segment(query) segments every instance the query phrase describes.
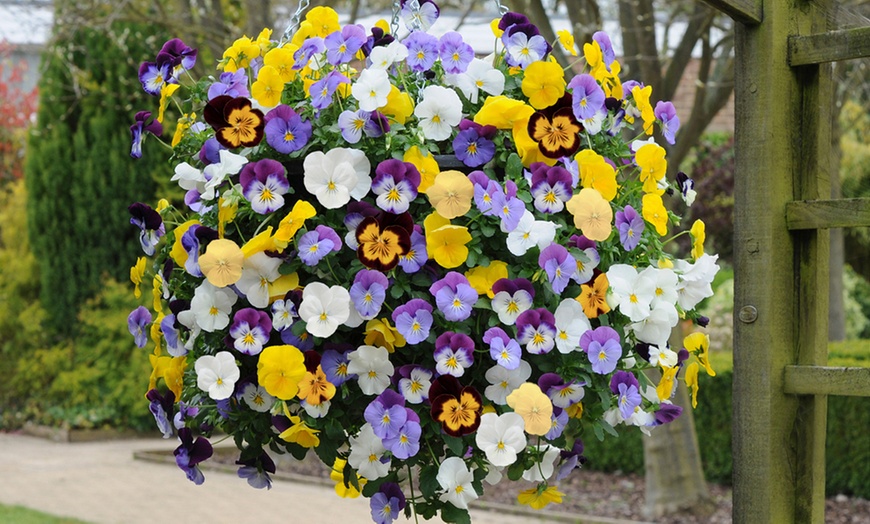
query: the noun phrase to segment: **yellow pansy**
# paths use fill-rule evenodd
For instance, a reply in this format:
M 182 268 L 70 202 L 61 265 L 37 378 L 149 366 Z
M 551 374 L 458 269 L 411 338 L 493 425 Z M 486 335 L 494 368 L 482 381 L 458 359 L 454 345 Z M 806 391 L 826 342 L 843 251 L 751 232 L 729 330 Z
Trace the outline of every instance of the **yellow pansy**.
M 279 434 L 279 438 L 288 442 L 297 444 L 305 448 L 311 448 L 319 446 L 320 442 L 318 435 L 319 430 L 308 427 L 301 418 L 290 413 L 285 401 L 283 407 L 284 414 L 290 421 L 291 427 Z
M 563 48 L 572 56 L 577 56 L 574 35 L 570 31 L 566 30 L 558 30 L 557 35 L 558 39 Z
M 543 393 L 538 384 L 526 382 L 521 385 L 506 397 L 507 404 L 518 414 L 522 417 L 525 423 L 525 431 L 531 435 L 544 436 L 552 429 L 551 417 L 553 410 L 553 404 L 549 397 Z
M 248 258 L 257 253 L 267 251 L 274 251 L 276 249 L 272 235 L 272 227 L 270 226 L 246 242 L 241 248 L 241 250 L 245 258 Z
M 346 460 L 337 456 L 330 472 L 330 479 L 335 482 L 335 490 L 337 495 L 343 498 L 356 498 L 360 496 L 360 491 L 351 484 L 347 486 L 344 482 L 344 476 L 343 472 L 346 465 Z M 356 474 L 358 484 L 360 489 L 365 485 L 367 479 Z
M 264 66 L 269 66 L 275 68 L 281 77 L 284 83 L 292 82 L 298 75 L 297 71 L 292 68 L 295 63 L 294 55 L 299 47 L 288 43 L 281 47 L 277 47 L 270 50 L 264 55 Z
M 196 120 L 196 113 L 190 113 L 184 115 L 178 119 L 176 127 L 171 144 L 174 148 L 182 139 L 185 131 L 187 131 Z
M 130 279 L 134 286 L 134 295 L 137 299 L 141 297 L 140 283 L 142 283 L 146 267 L 146 257 L 139 257 L 135 265 L 130 268 Z
M 495 282 L 501 279 L 507 279 L 508 275 L 507 264 L 502 261 L 495 260 L 485 267 L 479 266 L 469 270 L 464 274 L 468 279 L 471 286 L 476 290 L 479 295 L 485 294 L 491 299 L 495 296 L 492 288 Z
M 560 504 L 565 493 L 559 492 L 555 486 L 551 486 L 544 488 L 540 487 L 536 488 L 532 488 L 522 491 L 518 495 L 517 499 L 520 504 L 527 505 L 536 510 L 540 510 L 551 503 Z
M 341 29 L 338 14 L 335 10 L 329 7 L 319 6 L 310 10 L 306 16 L 305 20 L 311 24 L 314 35 L 324 38 L 330 34 Z
M 592 188 L 597 190 L 607 201 L 611 201 L 615 198 L 618 188 L 615 169 L 605 161 L 604 157 L 600 155 L 591 149 L 584 149 L 575 156 L 580 171 L 581 185 L 585 188 Z
M 663 194 L 664 190 L 658 187 L 658 182 L 665 177 L 667 169 L 667 162 L 665 158 L 666 152 L 662 147 L 657 144 L 651 143 L 643 146 L 636 152 L 635 161 L 640 169 L 639 177 L 643 184 L 643 192 L 650 193 Z
M 200 269 L 210 283 L 215 286 L 221 288 L 234 284 L 241 278 L 245 256 L 241 249 L 234 241 L 227 239 L 216 239 L 208 244 L 205 252 L 199 259 Z
M 152 289 L 153 309 L 158 313 L 163 313 L 162 298 L 162 293 L 163 281 L 162 277 L 159 273 L 154 276 L 152 283 Z
M 566 209 L 573 215 L 575 227 L 581 230 L 582 234 L 592 241 L 604 241 L 609 237 L 612 231 L 613 213 L 610 203 L 596 190 L 591 188 L 584 188 L 573 196 L 566 204 Z
M 487 97 L 482 107 L 475 115 L 474 122 L 483 125 L 491 125 L 499 129 L 514 129 L 515 122 L 522 122 L 524 127 L 532 113 L 534 113 L 534 108 L 523 102 L 500 95 Z
M 239 69 L 245 68 L 250 64 L 250 60 L 260 55 L 260 46 L 244 35 L 242 38 L 235 40 L 231 46 L 224 51 L 222 60 L 218 65 L 226 72 L 235 72 Z
M 387 103 L 379 109 L 383 114 L 400 124 L 404 124 L 409 117 L 413 114 L 414 108 L 413 101 L 408 93 L 399 90 L 395 85 L 391 85 L 390 93 L 387 98 Z
M 652 91 L 652 86 L 646 86 L 642 88 L 639 86 L 635 86 L 632 90 L 632 94 L 636 107 L 640 111 L 644 124 L 644 130 L 648 135 L 652 134 L 655 117 L 653 108 L 650 102 L 650 98 Z
M 687 351 L 695 354 L 699 361 L 705 368 L 705 370 L 709 376 L 716 376 L 715 372 L 712 368 L 709 361 L 709 348 L 710 342 L 709 337 L 706 333 L 700 332 L 696 332 L 685 337 L 683 344 Z
M 295 398 L 298 392 L 298 386 L 307 371 L 304 364 L 304 356 L 299 349 L 291 345 L 267 346 L 260 354 L 257 367 L 257 375 L 258 383 L 264 387 L 269 394 L 284 401 Z
M 448 219 L 464 216 L 471 208 L 474 191 L 474 187 L 468 176 L 457 170 L 448 170 L 438 174 L 432 186 L 428 188 L 426 194 L 432 207 L 442 216 Z
M 499 26 L 501 19 L 499 18 L 494 18 L 490 23 L 490 27 L 492 32 L 495 37 L 500 39 L 503 34 L 503 30 L 499 28 Z
M 473 239 L 465 226 L 446 225 L 433 230 L 425 230 L 427 253 L 441 266 L 448 269 L 456 268 L 465 262 L 468 256 L 467 244 Z
M 656 389 L 659 400 L 665 400 L 671 397 L 674 387 L 675 377 L 680 367 L 675 366 L 673 367 L 661 366 L 662 370 L 662 377 Z
M 690 233 L 693 239 L 693 246 L 691 254 L 693 259 L 697 260 L 704 254 L 705 230 L 705 224 L 702 220 L 698 219 L 694 223 L 690 231 Z
M 433 183 L 435 179 L 440 172 L 440 168 L 434 157 L 430 152 L 422 150 L 416 145 L 408 149 L 403 156 L 403 161 L 411 163 L 416 167 L 421 176 L 421 181 L 417 191 L 424 194 Z
M 404 347 L 406 344 L 406 339 L 392 326 L 387 318 L 369 320 L 366 324 L 364 344 L 384 348 L 390 353 L 394 352 L 396 347 Z
M 558 63 L 547 61 L 538 61 L 531 63 L 527 68 L 521 86 L 523 93 L 528 97 L 530 105 L 537 109 L 542 109 L 553 105 L 564 95 L 566 83 L 563 69 Z
M 269 48 L 272 44 L 271 37 L 273 30 L 269 28 L 264 28 L 257 37 L 256 42 L 260 49 L 260 54 L 265 54 Z
M 157 121 L 162 124 L 164 120 L 165 112 L 167 106 L 170 98 L 174 92 L 178 90 L 180 86 L 179 84 L 164 83 L 160 91 L 160 97 Z
M 520 156 L 523 166 L 527 168 L 533 163 L 540 162 L 546 163 L 549 167 L 555 165 L 558 160 L 557 158 L 551 158 L 543 154 L 538 143 L 530 135 L 528 131 L 528 117 L 524 120 L 520 119 L 515 122 L 512 128 L 512 136 L 519 156 Z M 526 106 L 530 110 L 534 111 L 530 106 Z
M 647 193 L 642 198 L 642 214 L 644 219 L 655 227 L 657 233 L 661 236 L 667 236 L 669 215 L 667 210 L 660 195 L 653 193 Z
M 687 367 L 685 377 L 685 382 L 687 386 L 691 391 L 692 407 L 697 408 L 697 394 L 699 390 L 699 383 L 698 379 L 699 371 L 699 366 L 697 362 L 692 362 Z
M 292 240 L 300 228 L 304 226 L 305 220 L 316 216 L 316 211 L 312 204 L 304 200 L 298 200 L 294 205 L 292 209 L 281 221 L 273 239 L 274 244 L 278 250 L 283 251 Z
M 258 73 L 257 79 L 253 84 L 251 88 L 251 93 L 254 99 L 260 104 L 265 107 L 272 107 L 276 106 L 280 103 L 285 83 L 281 75 L 275 67 L 269 66 L 263 66 Z

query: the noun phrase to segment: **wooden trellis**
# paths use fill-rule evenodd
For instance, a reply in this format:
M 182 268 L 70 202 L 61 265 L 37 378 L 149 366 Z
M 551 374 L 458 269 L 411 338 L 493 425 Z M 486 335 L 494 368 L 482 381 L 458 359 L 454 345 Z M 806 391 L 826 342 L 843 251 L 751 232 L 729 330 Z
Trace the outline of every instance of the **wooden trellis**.
M 830 161 L 832 86 L 830 62 L 870 55 L 870 27 L 831 32 L 834 3 L 830 0 L 706 0 L 738 21 L 736 31 L 735 138 L 737 161 L 735 188 L 735 335 L 733 432 L 734 482 L 733 521 L 767 523 L 824 522 L 825 438 L 828 395 L 870 395 L 870 368 L 827 368 L 828 258 L 830 227 L 870 226 L 870 199 L 830 200 L 830 179 L 838 174 Z

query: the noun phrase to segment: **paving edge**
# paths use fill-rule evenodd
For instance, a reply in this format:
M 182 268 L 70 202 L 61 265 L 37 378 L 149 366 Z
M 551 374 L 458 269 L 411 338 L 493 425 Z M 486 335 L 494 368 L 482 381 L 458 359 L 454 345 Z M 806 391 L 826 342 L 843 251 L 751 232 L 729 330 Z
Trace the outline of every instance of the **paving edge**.
M 545 510 L 538 510 L 517 506 L 485 501 L 478 501 L 471 504 L 472 508 L 502 514 L 508 514 L 535 519 L 539 522 L 544 521 L 556 523 L 585 524 L 655 524 L 651 522 L 619 519 Z M 325 478 L 286 472 L 278 472 L 272 475 L 272 479 L 283 480 L 306 484 L 315 484 L 327 487 L 333 488 L 335 483 Z M 133 453 L 134 459 L 151 462 L 175 465 L 175 459 L 171 451 L 153 450 L 155 451 L 137 451 Z M 238 469 L 232 465 L 209 462 L 204 462 L 199 465 L 204 470 L 216 471 L 235 474 Z

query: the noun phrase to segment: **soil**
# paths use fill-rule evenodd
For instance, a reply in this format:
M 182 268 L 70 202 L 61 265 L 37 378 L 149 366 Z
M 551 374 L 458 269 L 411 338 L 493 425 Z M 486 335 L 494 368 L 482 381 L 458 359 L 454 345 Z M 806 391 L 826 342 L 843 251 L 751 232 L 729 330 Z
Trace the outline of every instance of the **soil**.
M 711 501 L 708 511 L 702 515 L 676 514 L 657 519 L 649 517 L 644 511 L 645 480 L 642 476 L 634 474 L 608 473 L 580 468 L 559 484 L 559 490 L 565 494 L 562 504 L 547 506 L 548 516 L 558 517 L 560 513 L 566 516 L 578 514 L 642 522 L 666 522 L 670 524 L 722 524 L 731 522 L 732 492 L 730 487 L 716 484 L 708 484 Z M 870 500 L 842 495 L 837 495 L 826 500 L 825 522 L 829 524 L 870 524 Z M 289 457 L 277 457 L 278 473 L 289 473 L 294 477 L 301 476 L 328 479 L 329 471 L 312 453 L 304 461 L 297 461 Z M 480 501 L 516 507 L 516 493 L 533 485 L 522 481 L 511 484 L 506 479 L 498 488 L 510 485 L 510 489 L 493 489 L 491 485 Z M 219 449 L 211 460 L 232 465 L 236 456 L 234 449 Z

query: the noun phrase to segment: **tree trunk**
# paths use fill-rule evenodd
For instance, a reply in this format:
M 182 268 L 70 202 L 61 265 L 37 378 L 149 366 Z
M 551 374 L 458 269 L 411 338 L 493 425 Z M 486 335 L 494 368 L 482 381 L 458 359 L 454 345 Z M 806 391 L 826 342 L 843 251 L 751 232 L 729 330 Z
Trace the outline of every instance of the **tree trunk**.
M 265 28 L 272 28 L 273 22 L 271 14 L 271 0 L 245 0 L 245 11 L 247 15 L 246 32 L 247 36 L 253 39 Z
M 684 383 L 677 388 L 677 392 L 672 401 L 683 408 L 681 416 L 672 422 L 653 429 L 650 437 L 643 438 L 645 466 L 645 511 L 649 517 L 658 517 L 679 512 L 705 516 L 711 514 L 714 508 L 709 495 L 702 468 L 691 403 Z M 677 351 L 682 347 L 683 333 L 679 324 L 672 332 L 670 343 L 672 349 Z M 649 377 L 657 382 L 661 375 L 657 373 Z

